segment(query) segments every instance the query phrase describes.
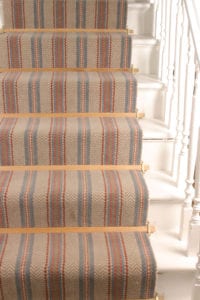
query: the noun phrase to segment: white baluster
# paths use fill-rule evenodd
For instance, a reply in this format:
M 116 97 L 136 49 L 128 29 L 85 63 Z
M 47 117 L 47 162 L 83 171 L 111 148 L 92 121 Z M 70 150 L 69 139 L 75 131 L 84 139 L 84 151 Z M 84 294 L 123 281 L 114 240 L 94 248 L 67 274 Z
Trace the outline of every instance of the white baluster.
M 161 30 L 160 27 L 160 22 L 159 18 L 160 14 L 159 0 L 155 0 L 153 4 L 153 37 L 159 40 L 160 40 L 160 35 L 159 35 Z
M 179 0 L 173 0 L 175 1 L 170 1 L 171 6 L 170 4 L 169 30 L 169 34 L 168 53 L 168 76 L 167 80 L 168 82 L 166 94 L 165 118 L 165 124 L 169 126 L 167 128 L 172 129 L 175 122 L 174 121 L 176 117 L 175 110 L 174 92 L 175 88 L 175 71 L 174 73 L 175 65 L 175 56 L 176 42 L 175 44 L 176 36 L 176 31 L 175 29 L 177 24 L 178 14 L 178 8 Z
M 188 28 L 188 54 L 186 68 L 186 76 L 182 76 L 184 77 L 182 83 L 182 89 L 185 94 L 184 97 L 184 109 L 183 128 L 183 132 L 182 145 L 180 154 L 179 158 L 178 173 L 177 183 L 180 188 L 184 189 L 185 187 L 185 179 L 187 175 L 187 165 L 188 147 L 189 141 L 190 127 L 191 115 L 192 105 L 193 89 L 193 85 L 190 83 L 194 82 L 195 74 L 194 52 L 194 47 L 191 34 L 189 27 Z M 185 84 L 185 90 L 184 87 L 184 82 Z
M 199 246 L 198 261 L 196 265 L 196 269 L 195 282 L 193 291 L 192 300 L 199 300 L 200 296 L 200 235 L 199 238 Z
M 177 180 L 178 161 L 178 157 L 180 153 L 181 149 L 182 136 L 183 126 L 183 115 L 184 99 L 184 95 L 183 91 L 185 86 L 184 79 L 186 70 L 184 69 L 186 65 L 185 63 L 186 53 L 186 49 L 184 49 L 185 45 L 185 36 L 188 32 L 184 33 L 186 21 L 185 14 L 183 7 L 182 2 L 180 0 L 179 5 L 177 25 L 176 45 L 175 64 L 175 84 L 174 99 L 177 99 L 177 109 L 176 113 L 177 117 L 176 122 L 176 135 L 175 139 L 173 155 L 172 172 L 172 176 Z
M 195 171 L 195 196 L 193 200 L 193 209 L 192 216 L 190 222 L 188 238 L 188 254 L 191 255 L 195 255 L 197 252 L 200 230 L 200 129 L 199 131 L 198 148 L 196 160 Z
M 162 0 L 161 2 L 160 0 L 160 23 L 161 21 L 160 26 L 161 31 L 160 34 L 160 49 L 159 66 L 159 78 L 163 80 L 163 76 L 165 67 L 166 63 L 165 65 L 164 51 L 165 47 L 166 34 L 166 30 L 165 25 L 166 25 L 165 21 L 166 17 L 165 12 L 165 4 L 166 0 Z
M 198 67 L 196 64 L 196 72 L 192 105 L 192 110 L 190 128 L 189 152 L 188 154 L 187 177 L 186 181 L 185 198 L 182 209 L 180 229 L 180 235 L 181 239 L 185 239 L 187 237 L 188 229 L 188 225 L 191 217 L 192 211 L 192 200 L 194 193 L 193 185 L 194 181 L 194 174 L 196 158 L 197 149 L 198 131 L 199 120 L 200 110 L 200 72 Z M 191 84 L 192 86 L 192 81 Z

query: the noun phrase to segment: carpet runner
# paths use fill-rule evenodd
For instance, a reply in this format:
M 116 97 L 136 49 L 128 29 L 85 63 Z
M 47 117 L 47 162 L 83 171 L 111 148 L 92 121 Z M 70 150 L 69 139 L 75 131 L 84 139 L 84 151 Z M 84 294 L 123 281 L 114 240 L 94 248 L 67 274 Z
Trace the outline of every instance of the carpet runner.
M 2 68 L 126 68 L 130 68 L 131 58 L 131 36 L 129 36 L 125 33 L 95 33 L 81 32 L 77 33 L 72 32 L 68 33 L 31 33 L 27 32 L 23 33 L 4 33 L 0 34 L 0 64 Z
M 127 12 L 127 1 L 123 0 L 50 0 L 3 0 L 4 17 L 4 28 L 106 28 L 115 28 L 122 29 L 126 28 Z
M 141 154 L 142 132 L 136 119 L 132 118 L 112 118 L 108 117 L 102 118 L 95 117 L 89 118 L 61 118 L 4 118 L 0 119 L 0 165 L 64 165 L 68 164 L 72 165 L 76 164 L 83 165 L 87 164 L 96 165 L 127 165 L 131 164 L 136 165 L 140 164 L 141 160 Z
M 147 220 L 148 198 L 148 192 L 141 171 L 122 171 L 42 171 L 0 172 L 0 199 L 4 199 L 0 204 L 0 209 L 2 213 L 0 221 L 0 227 L 41 227 L 84 226 L 141 226 L 145 226 Z
M 0 73 L 0 300 L 132 300 L 155 299 L 156 264 L 147 232 L 148 192 L 141 170 L 142 132 L 136 114 L 137 82 L 131 71 L 132 39 L 126 30 L 127 16 L 127 0 L 3 0 L 4 24 L 5 32 L 0 33 L 0 68 L 5 71 Z M 70 32 L 62 32 L 56 29 L 77 29 Z M 76 166 L 77 170 L 69 170 L 69 166 Z M 37 28 L 44 29 L 37 32 L 30 31 Z M 84 70 L 78 68 L 91 68 L 95 70 Z M 76 113 L 72 117 L 65 113 Z M 101 28 L 108 31 L 94 31 Z M 41 68 L 37 72 L 31 68 Z M 75 68 L 72 72 L 65 68 Z M 60 171 L 55 167 L 64 167 Z M 112 113 L 105 116 L 101 113 Z M 22 68 L 30 68 L 28 72 Z M 87 165 L 87 170 L 81 169 Z M 18 30 L 25 28 L 24 32 Z M 90 231 L 84 232 L 88 227 Z
M 69 233 L 67 234 L 29 234 L 1 235 L 1 243 L 0 254 L 4 253 L 1 265 L 1 280 L 0 291 L 1 299 L 9 300 L 12 299 L 35 299 L 39 300 L 48 299 L 89 299 L 102 300 L 111 299 L 115 300 L 128 299 L 147 299 L 152 297 L 152 292 L 155 282 L 155 267 L 152 252 L 149 243 L 147 235 L 143 233 L 101 233 L 83 234 Z
M 25 113 L 30 112 L 34 113 L 39 112 L 47 113 L 78 112 L 136 112 L 137 83 L 135 77 L 132 73 L 122 72 L 25 72 L 8 73 L 0 73 L 0 113 Z

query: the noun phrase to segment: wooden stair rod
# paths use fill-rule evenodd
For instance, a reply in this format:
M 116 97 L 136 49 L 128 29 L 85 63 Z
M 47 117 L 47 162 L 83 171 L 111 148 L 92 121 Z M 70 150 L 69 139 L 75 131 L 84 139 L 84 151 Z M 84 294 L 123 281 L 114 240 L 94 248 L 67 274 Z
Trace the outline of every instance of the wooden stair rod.
M 0 172 L 3 171 L 106 171 L 113 170 L 111 171 L 129 170 L 142 171 L 143 173 L 149 170 L 149 166 L 144 164 L 145 163 L 142 163 L 138 165 L 22 165 L 16 166 L 18 165 L 10 166 L 0 166 Z
M 92 33 L 127 33 L 128 35 L 132 35 L 134 34 L 134 30 L 132 29 L 126 28 L 128 29 L 107 29 L 93 28 L 95 29 L 89 28 L 21 28 L 17 29 L 11 28 L 5 29 L 4 28 L 0 30 L 0 34 L 7 33 L 27 33 L 25 32 L 36 33 L 68 33 L 72 32 L 77 33 L 85 32 Z
M 129 118 L 135 118 L 140 119 L 145 117 L 145 114 L 141 112 L 129 113 L 117 113 L 119 112 L 107 113 L 86 112 L 84 113 L 0 113 L 0 118 L 47 118 L 78 118 L 83 117 L 96 118 L 94 117 L 103 118 L 107 118 L 105 117 L 114 118 L 118 117 Z
M 155 227 L 147 223 L 147 225 L 145 226 L 129 226 L 123 227 L 125 226 L 113 227 L 47 227 L 43 228 L 38 227 L 24 228 L 0 228 L 0 234 L 29 234 L 50 233 L 102 233 L 123 232 L 144 232 L 148 234 L 151 234 L 155 232 Z
M 132 73 L 134 74 L 139 72 L 139 69 L 137 68 L 132 67 L 130 68 L 81 68 L 75 67 L 77 68 L 0 68 L 0 73 L 11 72 L 127 72 Z

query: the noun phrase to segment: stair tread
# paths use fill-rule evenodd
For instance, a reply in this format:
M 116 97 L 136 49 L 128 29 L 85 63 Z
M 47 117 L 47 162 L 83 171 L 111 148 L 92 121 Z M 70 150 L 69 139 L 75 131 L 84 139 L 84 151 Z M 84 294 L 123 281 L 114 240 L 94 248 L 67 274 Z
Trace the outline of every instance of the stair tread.
M 149 192 L 150 200 L 162 203 L 162 201 L 168 201 L 169 203 L 173 202 L 174 203 L 178 201 L 178 202 L 182 203 L 184 199 L 184 191 L 176 186 L 175 180 L 173 180 L 172 176 L 163 171 L 157 171 L 149 170 L 149 171 L 145 173 L 145 179 Z
M 134 35 L 132 36 L 133 44 L 134 46 L 145 45 L 157 45 L 159 41 L 155 38 L 149 35 Z
M 146 74 L 136 73 L 135 76 L 137 80 L 138 84 L 138 88 L 144 88 L 148 89 L 150 88 L 157 89 L 161 89 L 165 87 L 162 81 L 157 78 L 157 76 L 148 74 Z
M 73 165 L 87 165 L 91 164 L 98 165 L 108 164 L 119 165 L 138 165 L 141 161 L 141 154 L 142 132 L 136 119 L 132 118 L 124 118 L 120 117 L 112 118 L 108 117 L 102 118 L 97 117 L 85 118 L 87 117 L 79 118 L 4 118 L 0 119 L 0 138 L 2 142 L 0 145 L 0 165 L 64 165 L 68 164 Z
M 130 10 L 131 9 L 146 9 L 150 8 L 151 4 L 150 5 L 149 1 L 145 1 L 146 0 L 142 1 L 136 1 L 132 2 L 134 1 L 129 1 L 128 9 Z
M 179 272 L 194 271 L 196 266 L 197 261 L 197 257 L 188 257 L 186 253 L 186 243 L 180 240 L 177 232 L 173 231 L 169 232 L 160 232 L 158 231 L 152 235 L 150 239 L 157 263 L 158 272 L 161 273 L 165 272 L 174 271 Z
M 0 74 L 0 113 L 31 112 L 52 112 L 56 113 L 63 112 L 134 112 L 136 104 L 137 84 L 134 74 L 127 72 L 51 72 L 44 72 L 6 72 Z
M 94 226 L 145 226 L 147 220 L 148 198 L 148 191 L 141 171 L 120 171 L 21 171 L 4 171 L 0 172 L 0 208 L 3 213 L 0 222 L 0 227 L 43 227 Z M 6 202 L 1 200 L 6 198 Z
M 34 300 L 43 299 L 49 299 L 47 295 L 51 295 L 52 299 L 67 299 L 71 300 L 78 299 L 80 294 L 85 299 L 94 299 L 98 300 L 107 299 L 109 294 L 114 300 L 129 299 L 139 299 L 150 298 L 154 297 L 156 265 L 147 234 L 141 233 L 91 233 L 87 234 L 81 233 L 66 233 L 64 234 L 27 234 L 22 235 L 18 234 L 1 235 L 1 246 L 0 250 L 1 258 L 1 294 L 7 300 L 15 299 L 17 298 L 22 299 L 24 294 Z
M 46 33 L 28 32 L 21 33 L 13 32 L 8 33 L 4 33 L 0 35 L 0 49 L 1 53 L 0 60 L 0 67 L 3 68 L 81 68 L 130 68 L 131 64 L 131 37 L 125 33 L 120 33 L 116 32 L 112 33 L 95 33 L 75 32 L 63 33 L 59 32 L 55 33 L 50 32 Z
M 58 1 L 50 0 L 43 1 L 36 6 L 35 4 L 35 0 L 24 1 L 19 3 L 19 1 L 3 0 L 4 24 L 5 28 L 67 28 L 126 28 L 127 6 L 125 1 L 108 0 L 110 1 L 103 0 L 91 1 L 92 0 L 82 2 L 71 0 L 56 0 Z
M 157 140 L 170 139 L 174 139 L 175 137 L 175 132 L 168 129 L 166 125 L 161 121 L 157 119 L 145 119 L 147 118 L 139 120 L 139 123 L 143 131 L 143 139 L 146 140 Z

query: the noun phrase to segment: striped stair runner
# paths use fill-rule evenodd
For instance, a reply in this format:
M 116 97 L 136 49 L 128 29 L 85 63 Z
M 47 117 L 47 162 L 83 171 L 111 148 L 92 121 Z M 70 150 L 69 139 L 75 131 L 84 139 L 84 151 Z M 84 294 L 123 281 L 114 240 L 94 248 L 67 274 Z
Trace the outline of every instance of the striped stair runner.
M 154 287 L 155 279 L 155 265 L 151 258 L 153 254 L 149 245 L 148 237 L 143 233 L 79 233 L 70 233 L 66 234 L 10 234 L 1 236 L 1 247 L 4 254 L 1 264 L 1 294 L 5 297 L 1 299 L 35 299 L 39 300 L 48 299 L 89 299 L 102 300 L 111 299 L 115 300 L 128 299 L 146 299 L 151 298 Z
M 106 28 L 115 28 L 122 29 L 126 28 L 127 12 L 127 1 L 121 0 L 3 0 L 4 16 L 4 28 Z
M 0 300 L 130 300 L 155 299 L 156 264 L 148 236 L 147 224 L 148 202 L 148 192 L 141 169 L 142 132 L 137 119 L 139 115 L 136 110 L 137 84 L 135 77 L 131 72 L 131 38 L 126 31 L 127 13 L 127 0 L 3 0 L 4 22 L 4 29 L 0 35 L 0 225 Z M 39 32 L 32 30 L 39 28 Z
M 0 119 L 0 164 L 4 166 L 7 165 L 71 165 L 78 164 L 83 165 L 87 164 L 96 165 L 112 164 L 127 165 L 131 164 L 138 165 L 141 161 L 141 151 L 142 133 L 137 120 L 133 118 L 111 118 L 107 117 L 103 118 L 94 117 L 94 118 L 83 117 L 81 118 L 4 118 Z
M 1 198 L 6 200 L 0 202 L 2 214 L 0 221 L 0 226 L 5 228 L 14 227 L 41 227 L 92 226 L 143 226 L 147 223 L 148 193 L 141 171 L 126 170 L 114 171 L 80 171 L 11 171 L 13 172 L 5 171 L 0 172 L 0 182 Z
M 0 34 L 0 64 L 2 68 L 126 68 L 130 67 L 131 57 L 131 36 L 129 36 L 125 33 L 90 33 L 86 32 L 54 33 L 31 33 L 27 32 L 23 33 L 4 33 Z
M 136 106 L 137 84 L 134 74 L 125 72 L 26 72 L 0 73 L 0 113 L 34 113 L 41 112 L 45 113 L 98 112 L 136 112 Z

